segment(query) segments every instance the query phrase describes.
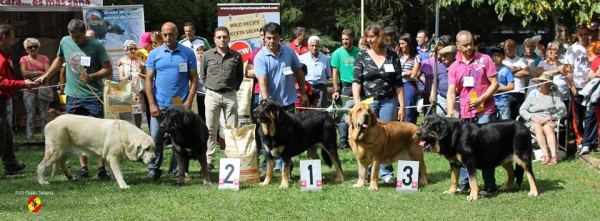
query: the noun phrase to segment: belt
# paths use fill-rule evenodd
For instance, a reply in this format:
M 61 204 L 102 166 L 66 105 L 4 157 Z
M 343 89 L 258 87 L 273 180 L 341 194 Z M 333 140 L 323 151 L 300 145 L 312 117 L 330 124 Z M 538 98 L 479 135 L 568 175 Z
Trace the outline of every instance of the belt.
M 349 83 L 343 82 L 341 83 L 343 87 L 351 87 L 352 85 L 352 83 Z
M 234 91 L 234 89 L 224 88 L 217 90 L 213 90 L 211 89 L 212 91 L 220 93 L 227 93 L 233 91 Z

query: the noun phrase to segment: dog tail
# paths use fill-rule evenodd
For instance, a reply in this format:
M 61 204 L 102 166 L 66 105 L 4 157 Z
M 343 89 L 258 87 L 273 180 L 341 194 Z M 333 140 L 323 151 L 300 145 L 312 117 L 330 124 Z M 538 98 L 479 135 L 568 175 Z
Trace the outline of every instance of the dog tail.
M 321 148 L 321 154 L 323 159 L 328 166 L 331 167 L 333 166 L 331 158 L 328 152 L 323 148 Z

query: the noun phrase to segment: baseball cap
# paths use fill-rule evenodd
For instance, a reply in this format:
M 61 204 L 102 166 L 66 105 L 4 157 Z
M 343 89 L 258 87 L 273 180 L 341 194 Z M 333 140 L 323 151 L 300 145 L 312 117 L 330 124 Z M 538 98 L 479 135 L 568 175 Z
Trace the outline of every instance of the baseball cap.
M 396 32 L 395 28 L 391 26 L 388 26 L 384 28 L 384 32 L 387 34 L 396 33 Z
M 140 37 L 140 42 L 139 46 L 143 48 L 145 48 L 149 45 L 151 45 L 151 32 L 144 32 Z
M 600 24 L 596 22 L 591 22 L 590 26 L 590 30 L 594 30 L 592 31 L 598 30 L 598 29 L 600 26 Z
M 443 48 L 439 51 L 440 54 L 455 53 L 457 53 L 458 50 L 456 46 L 450 45 L 452 46 L 447 46 Z

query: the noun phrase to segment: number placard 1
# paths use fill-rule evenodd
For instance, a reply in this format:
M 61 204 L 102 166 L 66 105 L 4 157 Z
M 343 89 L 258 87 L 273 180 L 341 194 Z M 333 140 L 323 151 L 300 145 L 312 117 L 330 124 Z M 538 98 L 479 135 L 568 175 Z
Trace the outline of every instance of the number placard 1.
M 300 178 L 301 190 L 304 191 L 312 190 L 313 191 L 318 191 L 322 190 L 322 183 L 321 164 L 321 160 L 300 160 Z
M 419 161 L 408 161 L 398 160 L 398 170 L 396 188 L 397 191 L 417 191 L 418 189 L 419 165 Z
M 220 158 L 219 179 L 219 184 L 218 189 L 228 189 L 239 190 L 240 180 L 240 158 Z

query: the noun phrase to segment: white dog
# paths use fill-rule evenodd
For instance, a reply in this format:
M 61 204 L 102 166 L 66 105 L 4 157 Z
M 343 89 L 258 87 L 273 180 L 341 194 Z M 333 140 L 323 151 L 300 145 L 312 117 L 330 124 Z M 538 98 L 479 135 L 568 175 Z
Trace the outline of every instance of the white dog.
M 101 119 L 90 117 L 67 114 L 57 118 L 46 125 L 45 130 L 45 155 L 43 161 L 39 164 L 37 169 L 38 177 L 38 182 L 42 185 L 50 184 L 44 179 L 44 171 L 47 166 L 54 164 L 53 168 L 52 177 L 54 176 L 60 166 L 68 179 L 72 179 L 72 175 L 66 165 L 67 158 L 71 149 L 76 149 L 84 152 L 90 156 L 101 157 L 107 160 L 114 176 L 121 189 L 128 189 L 129 187 L 125 182 L 120 168 L 119 161 L 127 159 L 134 161 L 142 161 L 147 165 L 155 159 L 155 145 L 153 139 L 144 132 L 130 123 L 120 120 Z

